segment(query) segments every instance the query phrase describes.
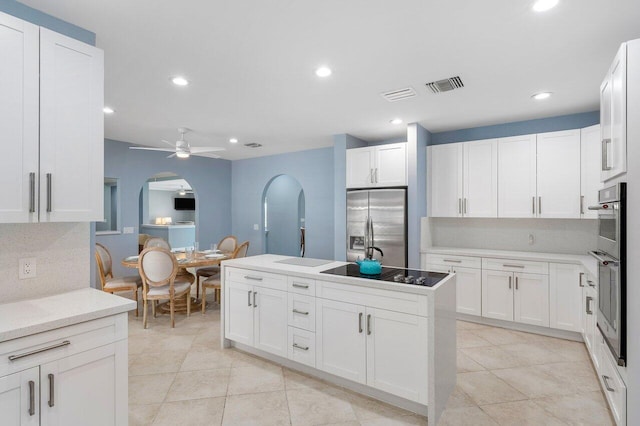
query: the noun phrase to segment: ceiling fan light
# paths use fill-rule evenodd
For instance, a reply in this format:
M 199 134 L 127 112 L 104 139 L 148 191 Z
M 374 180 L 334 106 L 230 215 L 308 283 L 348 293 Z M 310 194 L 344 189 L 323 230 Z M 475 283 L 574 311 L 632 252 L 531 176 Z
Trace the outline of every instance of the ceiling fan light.
M 184 159 L 189 158 L 190 154 L 190 153 L 182 151 L 179 151 L 175 153 L 178 158 Z

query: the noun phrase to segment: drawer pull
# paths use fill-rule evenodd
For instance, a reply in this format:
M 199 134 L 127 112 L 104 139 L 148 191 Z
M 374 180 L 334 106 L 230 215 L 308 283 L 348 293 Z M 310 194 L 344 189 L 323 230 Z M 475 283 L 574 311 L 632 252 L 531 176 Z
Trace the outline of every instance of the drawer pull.
M 36 415 L 35 414 L 35 383 L 34 381 L 30 381 L 28 382 L 29 388 L 29 408 L 28 412 L 30 416 Z
M 309 285 L 296 283 L 297 282 L 293 282 L 292 285 L 293 287 L 297 288 L 308 289 L 309 287 Z
M 304 315 L 309 315 L 309 312 L 307 311 L 302 311 L 295 309 L 293 309 L 293 313 Z
M 258 277 L 246 275 L 243 277 L 248 280 L 261 281 L 263 281 L 263 279 L 262 277 Z
M 510 264 L 503 264 L 503 267 L 516 268 L 525 268 L 525 266 L 524 265 Z
M 296 343 L 293 343 L 292 347 L 306 351 L 310 350 L 308 346 L 301 346 Z
M 54 398 L 54 387 L 55 389 L 54 382 L 54 374 L 48 374 L 49 384 L 49 393 L 50 395 L 48 403 L 49 407 L 54 407 L 55 403 Z
M 602 375 L 603 381 L 606 389 L 611 392 L 615 392 L 615 389 L 613 388 L 609 385 L 608 380 L 611 378 L 605 375 Z
M 462 263 L 462 260 L 447 259 L 443 259 L 444 262 L 458 263 Z
M 7 358 L 11 361 L 12 361 L 40 353 L 50 350 L 70 345 L 72 343 L 68 340 L 66 340 L 62 342 L 51 346 L 42 348 L 16 355 L 12 355 Z

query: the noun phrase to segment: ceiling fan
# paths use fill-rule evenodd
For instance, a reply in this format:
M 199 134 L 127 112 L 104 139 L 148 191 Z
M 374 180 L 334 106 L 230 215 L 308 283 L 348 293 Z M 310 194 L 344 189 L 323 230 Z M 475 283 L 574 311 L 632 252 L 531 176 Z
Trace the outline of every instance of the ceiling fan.
M 196 154 L 223 151 L 225 148 L 217 147 L 191 147 L 189 143 L 184 140 L 184 134 L 190 131 L 190 129 L 184 128 L 178 128 L 178 132 L 181 134 L 180 139 L 174 143 L 165 140 L 161 140 L 174 149 L 164 148 L 141 147 L 137 146 L 128 147 L 131 149 L 142 150 L 174 152 L 170 155 L 166 158 L 176 157 L 183 159 L 189 158 L 191 154 Z M 213 158 L 221 158 L 218 156 L 213 154 Z

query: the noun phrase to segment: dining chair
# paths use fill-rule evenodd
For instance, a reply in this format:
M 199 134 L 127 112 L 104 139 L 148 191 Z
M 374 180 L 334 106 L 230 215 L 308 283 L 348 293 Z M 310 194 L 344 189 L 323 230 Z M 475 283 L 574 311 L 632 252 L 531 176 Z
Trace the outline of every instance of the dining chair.
M 155 303 L 159 300 L 169 300 L 171 323 L 171 327 L 175 328 L 175 299 L 180 297 L 185 296 L 187 304 L 187 316 L 190 316 L 191 299 L 190 295 L 191 283 L 186 281 L 182 281 L 176 278 L 178 271 L 178 264 L 176 259 L 170 251 L 161 247 L 150 247 L 143 250 L 139 257 L 139 269 L 143 285 L 143 327 L 147 329 L 147 321 L 148 301 L 152 301 L 153 315 L 156 316 L 155 307 Z
M 206 309 L 206 288 L 214 288 L 214 302 L 217 301 L 220 303 L 221 281 L 221 277 L 219 273 L 216 275 L 212 276 L 208 278 L 202 282 L 202 314 L 204 314 Z M 233 259 L 239 258 L 246 257 L 247 252 L 249 247 L 249 241 L 246 241 L 239 246 L 238 246 L 230 258 Z
M 213 266 L 211 267 L 205 267 L 201 268 L 196 271 L 196 298 L 200 297 L 199 296 L 200 284 L 200 277 L 208 278 L 220 273 L 220 269 L 219 266 Z M 232 253 L 236 250 L 237 246 L 237 237 L 230 235 L 222 238 L 218 244 L 217 248 L 222 252 L 228 253 Z
M 95 243 L 95 257 L 98 269 L 101 285 L 101 289 L 106 292 L 112 293 L 132 291 L 136 302 L 136 310 L 135 315 L 138 316 L 138 290 L 142 285 L 142 281 L 139 275 L 134 276 L 114 277 L 112 269 L 113 264 L 111 255 L 108 249 L 100 243 Z
M 161 247 L 167 250 L 171 250 L 171 248 L 168 242 L 164 239 L 160 237 L 149 237 L 144 243 L 144 248 L 157 247 Z

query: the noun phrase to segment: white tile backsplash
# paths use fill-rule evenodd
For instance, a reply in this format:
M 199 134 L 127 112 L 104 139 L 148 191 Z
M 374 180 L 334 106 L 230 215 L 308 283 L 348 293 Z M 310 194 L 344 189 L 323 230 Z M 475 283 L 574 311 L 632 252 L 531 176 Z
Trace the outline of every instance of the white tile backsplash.
M 440 247 L 453 247 L 521 251 L 578 254 L 585 254 L 588 250 L 596 249 L 597 237 L 597 220 L 559 219 L 505 219 L 483 218 L 422 218 L 421 235 L 421 250 L 426 250 L 429 246 Z M 534 244 L 529 244 L 529 234 L 534 236 Z
M 49 223 L 27 224 L 0 224 L 0 303 L 4 303 L 56 294 L 67 291 L 89 287 L 90 283 L 90 223 Z M 25 257 L 35 257 L 37 261 L 37 277 L 30 279 L 18 280 L 18 260 Z

